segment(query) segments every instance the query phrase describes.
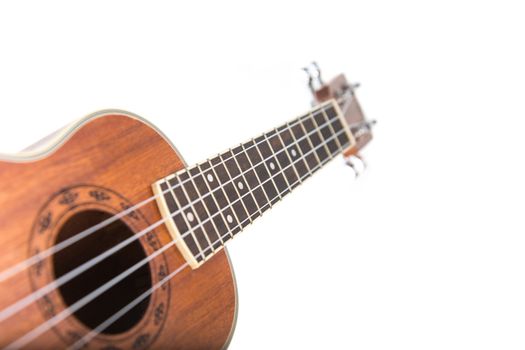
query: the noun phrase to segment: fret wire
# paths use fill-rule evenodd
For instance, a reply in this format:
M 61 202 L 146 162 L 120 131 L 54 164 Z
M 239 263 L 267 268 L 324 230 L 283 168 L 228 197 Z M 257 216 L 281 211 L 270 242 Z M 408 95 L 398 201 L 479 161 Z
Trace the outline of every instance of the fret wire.
M 344 130 L 342 130 L 333 135 L 328 139 L 324 141 L 319 145 L 314 148 L 313 147 L 310 151 L 303 155 L 303 157 L 306 157 L 309 153 L 313 153 L 315 154 L 316 149 L 323 146 L 327 143 L 332 139 L 337 137 L 340 133 L 344 132 Z M 334 158 L 326 158 L 326 159 L 320 162 L 319 163 L 313 170 L 315 171 L 329 161 L 333 159 Z
M 327 158 L 324 160 L 316 166 L 316 168 L 314 168 L 314 171 L 316 171 L 318 167 L 319 169 L 320 168 L 333 159 L 334 158 Z M 301 180 L 301 181 L 305 179 L 306 179 L 306 174 Z M 296 182 L 299 181 L 298 179 Z M 348 142 L 347 144 L 349 144 Z
M 312 147 L 307 153 L 303 153 L 301 149 L 300 151 L 302 155 L 297 161 L 302 160 L 306 165 L 308 169 L 309 173 L 310 174 L 305 174 L 303 177 L 299 178 L 301 181 L 298 185 L 302 184 L 303 178 L 306 179 L 307 176 L 311 176 L 316 170 L 322 166 L 324 161 L 330 160 L 333 158 L 326 158 L 323 162 L 319 161 L 316 166 L 311 170 L 306 158 L 310 153 L 313 153 L 316 157 L 319 160 L 317 156 L 317 152 L 316 152 L 319 147 L 321 147 L 321 144 L 314 147 L 312 143 L 309 138 L 310 137 L 306 137 Z M 301 122 L 301 126 L 304 131 L 306 131 L 304 127 Z M 328 140 L 321 142 L 324 143 L 329 142 Z M 305 132 L 305 136 L 306 136 L 310 135 L 309 134 Z M 296 138 L 295 137 L 292 131 L 292 137 Z M 338 135 L 335 135 L 331 137 L 335 137 Z M 297 148 L 300 149 L 299 145 Z
M 176 203 L 181 216 L 186 224 L 188 228 L 188 230 L 196 245 L 200 253 L 202 250 L 198 241 L 195 236 L 194 229 L 189 223 L 184 213 L 186 209 L 182 209 L 180 203 L 179 199 L 177 197 L 174 192 L 174 188 L 170 187 L 170 191 Z M 186 207 L 188 207 L 189 206 L 193 213 L 196 210 L 193 210 L 193 206 L 190 202 Z M 185 240 L 183 238 L 183 242 L 186 244 Z M 197 256 L 194 256 L 196 260 L 197 260 Z M 168 181 L 168 186 L 170 186 L 169 182 Z M 179 182 L 180 184 L 180 180 L 179 178 Z M 193 256 L 193 252 L 191 252 L 192 254 Z
M 251 167 L 256 177 L 259 184 L 261 184 L 262 183 L 256 170 L 255 167 L 252 162 L 244 146 L 244 144 L 241 144 L 241 146 L 246 154 Z M 262 191 L 264 195 L 271 207 L 271 203 L 269 198 L 265 190 L 263 188 Z M 256 202 L 257 205 L 261 214 L 261 217 L 263 212 L 259 206 L 260 205 Z M 255 145 L 255 142 L 253 138 L 251 140 Z M 262 155 L 261 158 L 262 159 L 263 159 Z M 258 148 L 256 147 L 255 147 L 256 149 Z M 269 175 L 271 178 L 270 174 Z
M 303 123 L 299 123 L 291 128 L 292 132 L 296 138 L 298 146 L 300 150 L 304 157 L 304 160 L 307 166 L 310 173 L 313 174 L 312 170 L 320 161 L 315 153 L 308 156 L 304 156 L 307 153 L 313 148 L 312 142 L 308 139 L 306 130 L 302 124 Z
M 285 150 L 284 147 L 280 150 L 276 152 L 275 152 L 271 143 L 268 138 L 267 134 L 265 133 L 264 132 L 264 136 L 267 142 L 275 160 L 275 163 L 280 166 L 280 163 L 276 157 L 277 153 Z M 280 167 L 281 169 L 281 171 L 280 172 L 286 183 L 290 192 L 292 191 L 292 187 L 290 185 L 282 167 Z M 278 175 L 279 173 L 279 171 L 276 173 L 274 177 Z M 275 131 L 277 134 L 276 130 L 277 129 L 275 129 L 271 131 Z M 282 199 L 282 196 L 280 196 L 280 199 Z
M 311 133 L 307 131 L 302 122 L 299 123 L 305 134 L 306 139 L 308 142 L 312 150 L 314 148 L 313 144 L 310 138 L 310 134 L 314 132 L 312 131 Z M 319 164 L 322 162 L 317 154 L 317 152 L 313 152 L 314 156 L 317 160 L 317 163 Z M 308 165 L 310 169 L 310 165 L 308 163 Z M 315 170 L 311 172 L 313 173 Z M 316 169 L 316 168 L 317 167 L 313 168 Z M 309 151 L 308 153 L 310 153 Z
M 289 123 L 286 123 L 288 129 L 296 145 L 297 153 L 298 151 L 301 155 L 300 159 L 302 159 L 305 164 L 305 167 L 308 171 L 310 176 L 312 176 L 313 175 L 304 155 L 299 145 L 299 140 L 298 142 L 291 128 Z
M 251 156 L 248 152 L 244 150 L 246 143 L 240 145 L 234 149 L 234 152 L 239 151 L 237 155 L 238 162 L 241 167 L 241 173 L 245 180 L 248 189 L 251 194 L 251 198 L 253 201 L 253 207 L 256 211 L 250 215 L 255 219 L 260 216 L 262 216 L 263 212 L 260 207 L 260 200 L 265 200 L 265 198 L 261 199 L 260 192 L 264 194 L 264 190 L 258 187 L 261 182 L 259 178 L 259 175 L 250 158 Z
M 311 112 L 315 115 L 315 114 L 323 111 L 328 108 L 333 107 L 333 104 L 327 104 L 323 106 L 319 106 L 318 109 L 314 109 L 314 110 L 309 112 L 286 123 L 290 125 L 290 126 L 294 126 L 295 124 L 299 124 L 300 120 L 308 117 Z M 181 171 L 194 169 L 194 168 L 207 162 L 207 160 L 206 160 L 199 163 L 197 163 L 189 167 L 182 169 Z M 245 149 L 247 150 L 258 145 L 255 142 L 254 144 Z M 227 153 L 228 153 L 229 149 L 223 152 L 218 154 L 221 155 Z M 226 159 L 224 160 L 227 161 L 230 157 Z M 263 133 L 262 132 L 261 136 L 265 134 Z M 331 121 L 332 122 L 336 120 Z
M 318 124 L 320 123 L 324 124 L 332 119 L 337 118 L 337 113 L 336 115 L 335 109 L 328 109 L 327 111 L 323 111 L 319 117 L 320 121 L 316 120 Z M 341 148 L 341 143 L 337 137 L 336 139 L 331 141 L 327 143 L 327 146 L 332 155 L 335 155 L 343 151 Z M 326 126 L 320 128 L 320 133 L 326 138 L 334 134 L 335 134 L 335 123 L 333 126 L 331 123 Z
M 343 149 L 342 146 L 337 136 L 335 139 L 335 140 L 339 148 L 339 152 L 340 150 L 342 153 Z M 334 133 L 335 135 L 335 131 L 332 125 L 332 123 L 328 123 L 328 127 L 329 127 L 333 135 Z M 326 121 L 330 121 L 330 119 L 323 109 L 322 113 L 324 116 Z
M 325 139 L 321 132 L 321 129 L 325 126 L 319 126 L 315 118 L 312 114 L 310 114 L 313 122 L 316 127 L 316 129 L 317 133 L 321 140 L 323 140 Z M 324 146 L 325 150 L 331 159 L 333 158 L 332 152 L 328 149 L 327 143 L 324 143 Z M 321 124 L 324 125 L 324 124 L 325 123 Z
M 265 145 L 268 147 L 269 157 L 271 157 L 269 164 L 272 171 L 276 171 L 273 175 L 279 191 L 282 191 L 283 195 L 281 195 L 280 200 L 290 191 L 292 190 L 291 186 L 284 170 L 289 164 L 284 163 L 279 157 L 283 155 L 286 160 L 286 156 L 280 153 L 284 153 L 284 148 L 279 149 L 279 146 L 275 146 L 274 143 L 276 141 L 280 144 L 278 137 L 276 136 L 276 132 L 277 131 L 273 130 L 265 134 L 267 141 Z M 274 167 L 271 167 L 273 163 Z
M 315 157 L 318 161 L 318 163 L 322 163 L 318 157 L 316 152 L 311 152 L 312 149 L 316 149 L 315 148 L 309 138 L 309 136 L 315 132 L 317 131 L 313 130 L 311 132 L 307 132 L 302 123 L 298 123 L 301 127 L 303 130 L 304 134 L 301 138 L 297 140 L 299 142 L 304 139 L 306 139 L 310 145 L 311 146 L 311 150 L 305 155 L 306 157 L 309 153 L 313 153 Z M 224 191 L 223 186 L 224 185 L 231 182 L 231 181 L 232 180 L 228 181 L 223 184 L 219 184 L 219 186 L 223 191 L 225 195 L 227 200 L 229 201 L 228 197 L 227 196 Z M 261 154 L 262 160 L 256 166 L 262 163 L 266 164 L 265 165 L 268 170 L 266 163 L 265 162 L 270 158 L 264 158 L 260 152 L 260 149 L 259 152 Z M 219 158 L 223 164 L 224 166 L 224 160 L 223 162 L 222 157 L 219 156 Z M 216 173 L 214 168 L 212 164 L 211 167 L 215 174 L 217 174 Z M 190 205 L 194 204 L 195 200 L 193 203 L 189 203 L 184 209 Z M 275 154 L 279 153 L 284 150 L 281 150 L 275 153 Z M 182 169 L 181 172 L 185 171 L 187 169 Z M 273 177 L 271 176 L 270 177 L 273 182 Z M 264 134 L 260 135 L 264 137 Z M 222 154 L 229 152 L 227 151 Z M 275 186 L 276 188 L 277 190 L 277 186 Z M 329 122 L 332 123 L 333 121 Z M 271 175 L 271 172 L 269 172 L 270 174 Z M 340 134 L 340 132 L 337 133 Z M 343 131 L 345 130 L 340 130 Z
M 337 125 L 337 129 L 346 129 L 347 131 L 348 132 L 343 135 L 342 135 L 337 139 L 339 140 L 341 144 L 348 142 L 350 142 L 352 132 L 350 131 L 353 125 L 356 125 L 354 124 L 350 124 L 346 122 L 345 121 L 342 115 L 339 114 L 335 108 L 326 108 L 328 109 L 323 109 L 323 113 L 327 115 L 328 115 L 329 119 L 332 118 L 337 119 L 339 120 L 335 123 L 331 124 L 335 131 Z
M 248 169 L 244 172 L 240 165 L 240 164 L 237 159 L 236 154 L 234 154 L 233 150 L 231 150 L 234 160 L 237 165 L 241 174 L 236 177 L 242 177 L 246 186 L 248 193 L 250 193 L 254 202 L 257 206 L 257 210 L 259 211 L 259 215 L 263 215 L 259 208 L 257 204 L 257 202 L 253 193 L 245 176 L 245 174 L 252 170 L 255 172 L 255 169 L 252 167 Z M 250 218 L 255 213 L 250 213 L 247 209 L 245 205 L 244 201 L 242 201 L 245 208 Z M 237 188 L 234 182 L 233 186 L 237 191 Z M 237 192 L 240 197 L 240 193 L 238 190 Z M 242 144 L 241 143 L 240 146 L 243 150 Z M 239 151 L 239 153 L 237 155 L 241 153 Z M 248 158 L 247 154 L 246 157 Z M 252 222 L 252 220 L 249 221 Z M 251 166 L 251 161 L 250 164 Z
M 201 224 L 201 229 L 204 236 L 209 245 L 211 242 L 206 231 L 205 227 Z M 197 212 L 196 208 L 192 205 L 192 213 L 199 223 L 201 222 L 201 221 Z M 192 201 L 185 187 L 186 186 L 181 186 L 182 189 L 189 203 Z M 188 171 L 188 176 L 195 187 L 195 185 L 192 177 L 189 175 L 191 175 Z M 201 250 L 202 252 L 202 248 L 200 243 L 199 240 L 196 240 Z M 179 180 L 181 179 L 179 175 Z M 198 203 L 198 197 L 196 200 L 197 200 Z M 213 247 L 212 250 L 214 251 Z
M 215 190 L 214 188 L 213 190 L 204 177 L 204 170 L 203 172 L 201 165 L 203 164 L 198 164 L 198 170 L 199 170 L 204 181 L 203 181 L 208 189 L 208 194 L 202 196 L 203 199 L 207 195 L 211 196 L 212 200 L 213 200 L 217 207 L 218 212 L 221 212 L 221 216 L 224 222 L 227 229 L 227 232 L 231 234 L 230 235 L 232 238 L 233 236 L 230 231 L 225 217 L 221 210 L 220 211 L 221 207 L 218 202 L 213 193 Z M 210 164 L 210 168 L 213 167 L 211 163 L 208 158 L 208 163 Z M 223 237 L 221 234 L 221 242 Z M 222 242 L 223 244 L 224 246 L 224 242 Z
M 326 158 L 323 162 L 319 162 L 321 163 L 313 170 L 317 170 L 317 168 L 319 168 L 324 165 L 324 163 L 329 161 L 333 158 Z M 210 220 L 218 214 L 219 213 L 217 213 L 203 221 L 203 224 Z M 314 148 L 307 153 L 315 152 L 317 148 L 324 146 L 321 144 Z M 329 139 L 331 139 L 338 136 L 340 133 L 345 132 L 345 130 L 341 130 L 341 131 L 334 135 Z M 247 193 L 230 204 L 233 204 L 240 200 L 245 196 L 249 194 Z M 293 164 L 289 164 L 286 168 L 290 167 Z M 280 172 L 281 173 L 286 169 L 281 169 Z M 258 187 L 262 186 L 264 183 L 257 186 Z M 267 182 L 271 179 L 269 179 L 264 182 Z M 282 195 L 281 197 L 279 193 L 279 195 L 282 200 Z M 288 192 L 286 193 L 290 193 L 289 189 Z M 200 226 L 196 226 L 195 228 L 199 227 Z M 237 221 L 238 223 L 241 221 Z M 328 142 L 328 139 L 327 141 L 324 142 Z M 306 153 L 305 156 L 307 155 Z M 228 208 L 223 208 L 226 209 Z
M 295 119 L 290 122 L 292 123 L 286 123 L 293 127 L 296 124 L 300 124 L 300 120 L 308 117 L 310 113 L 313 113 L 314 115 L 319 112 L 323 111 L 331 106 L 333 107 L 333 104 L 328 104 L 324 106 L 323 106 L 316 110 L 310 112 Z M 184 168 L 177 172 L 177 174 L 186 171 L 188 171 L 197 167 L 197 166 L 205 164 L 209 159 L 204 161 L 200 163 L 195 164 L 189 167 Z M 253 143 L 255 144 L 245 149 L 247 150 L 253 147 L 257 147 L 257 143 Z M 224 151 L 224 152 L 219 154 L 219 156 L 223 154 L 228 153 L 229 150 Z M 232 153 L 232 156 L 231 156 L 223 160 L 225 161 L 229 160 L 233 155 Z M 330 123 L 332 123 L 338 119 L 333 119 L 335 120 L 330 121 Z M 183 184 L 185 183 L 189 180 L 185 180 L 185 181 L 180 183 Z M 260 135 L 262 136 L 265 134 L 263 133 Z M 299 138 L 298 142 L 302 140 L 300 139 Z M 323 124 L 324 127 L 327 124 Z M 259 153 L 261 152 L 258 149 Z M 312 132 L 310 134 L 314 132 L 312 130 Z M 278 151 L 276 154 L 279 153 Z
M 279 199 L 281 199 L 278 189 L 278 188 L 272 175 L 270 170 L 267 165 L 266 162 L 267 159 L 263 156 L 259 148 L 258 146 L 257 148 L 258 143 L 255 143 L 255 140 L 254 143 L 255 147 L 261 158 L 261 162 L 257 163 L 259 164 L 254 165 L 254 170 L 256 166 L 257 166 L 261 163 L 263 164 L 268 173 L 274 187 L 279 195 Z M 270 200 L 270 207 L 274 206 L 273 205 Z M 259 136 L 260 137 L 264 137 L 264 133 Z M 263 190 L 266 194 L 266 189 L 265 191 L 263 187 Z
M 220 157 L 221 162 L 223 165 L 230 179 L 229 181 L 237 194 L 237 198 L 241 198 L 241 195 L 236 186 L 234 179 L 240 176 L 241 175 L 237 175 L 235 178 L 232 176 L 228 167 L 222 158 L 222 154 Z M 251 215 L 246 206 L 244 202 L 244 201 L 241 200 L 241 204 L 247 216 L 250 220 L 250 224 L 252 222 Z M 239 169 L 239 173 L 241 174 L 242 172 L 235 158 L 235 156 L 231 148 L 225 153 L 230 152 L 235 163 Z M 233 206 L 233 203 L 237 201 L 235 200 L 232 204 Z M 237 220 L 238 223 L 241 220 Z
M 201 201 L 204 208 L 208 217 L 210 217 L 211 216 L 207 205 L 204 200 L 204 198 L 199 189 L 195 182 L 194 178 L 191 173 L 188 172 L 190 178 L 192 183 L 200 197 L 201 198 L 203 198 Z M 220 234 L 221 235 L 214 221 L 212 219 L 211 221 L 212 225 L 215 230 L 215 231 L 220 238 Z M 207 239 L 209 244 L 212 245 L 212 243 L 210 239 L 209 238 L 209 234 L 205 231 L 207 230 L 202 230 L 207 234 L 205 235 Z M 213 246 L 211 251 L 215 252 L 215 248 Z M 200 170 L 200 165 L 198 168 L 199 172 Z M 221 244 L 223 244 L 222 239 L 221 240 Z M 203 173 L 201 171 L 201 177 Z M 197 220 L 200 221 L 200 219 Z
M 315 109 L 301 116 L 296 118 L 293 120 L 289 122 L 290 126 L 294 126 L 295 124 L 299 124 L 300 120 L 306 118 L 311 114 L 313 113 L 314 115 L 328 108 L 333 107 L 333 103 L 330 103 L 323 106 L 316 107 L 319 109 Z M 202 161 L 201 163 L 198 163 L 186 168 L 182 169 L 181 171 L 193 169 L 199 165 L 206 163 L 206 161 Z M 255 144 L 247 148 L 248 149 L 257 145 Z M 229 151 L 227 150 L 222 153 L 219 154 L 222 154 L 226 153 Z M 334 119 L 331 123 L 335 121 Z M 226 159 L 225 160 L 225 161 L 229 159 L 230 158 Z M 261 134 L 262 135 L 265 133 Z
M 290 162 L 293 166 L 292 167 L 300 183 L 302 183 L 301 177 L 300 176 L 296 168 L 294 161 L 292 161 L 292 159 L 289 154 L 288 148 L 281 136 L 281 132 L 277 132 L 277 128 L 276 131 L 276 132 L 280 140 L 283 145 L 283 149 L 285 149 L 285 152 L 284 152 L 287 156 Z M 293 144 L 293 143 L 289 145 L 289 146 Z
M 233 211 L 234 210 L 233 205 L 237 199 L 241 198 L 241 194 L 235 184 L 235 179 L 239 178 L 242 172 L 237 162 L 233 153 L 231 148 L 224 153 L 219 156 L 219 159 L 226 172 L 228 176 L 229 180 L 226 181 L 226 185 L 230 185 L 233 189 L 237 195 L 237 198 L 232 201 L 228 198 L 228 199 L 232 204 Z M 235 162 L 235 166 L 239 169 L 239 175 L 233 176 L 228 167 L 225 160 L 223 159 L 223 155 L 227 153 L 233 154 L 231 158 Z M 246 206 L 246 204 L 241 199 L 241 204 L 242 208 L 246 214 L 246 217 L 250 218 L 250 212 Z M 237 222 L 241 222 L 240 218 L 238 218 Z M 251 218 L 249 222 L 252 222 Z M 237 213 L 237 217 L 239 216 Z
M 224 185 L 230 182 L 231 180 L 222 184 L 221 184 L 219 180 L 219 176 L 218 176 L 214 166 L 211 161 L 209 163 L 211 168 L 214 173 L 217 180 L 218 186 L 222 192 L 228 203 L 228 205 L 225 209 L 229 208 L 235 217 L 236 218 L 236 222 L 239 223 L 240 221 L 235 210 L 233 206 L 233 204 L 230 200 L 224 188 Z M 227 172 L 226 166 L 223 161 L 221 155 L 218 155 L 217 158 L 221 161 Z M 230 229 L 229 225 L 227 225 L 229 230 L 231 231 L 231 235 L 233 239 L 233 229 Z M 244 227 L 241 227 L 240 230 L 243 231 Z M 220 211 L 224 210 L 219 207 Z
M 298 123 L 298 125 L 300 125 L 303 130 L 304 134 L 301 138 L 297 140 L 299 142 L 305 139 L 307 140 L 310 145 L 313 150 L 314 148 L 311 142 L 308 137 L 310 135 L 317 131 L 315 130 L 310 131 L 312 132 L 307 132 L 302 123 Z M 266 163 L 265 163 L 269 158 L 265 159 L 260 152 L 260 150 L 258 150 L 261 155 L 262 160 L 254 166 L 257 166 L 262 163 L 265 164 L 267 171 L 268 169 Z M 192 201 L 194 202 L 190 203 L 183 208 L 181 208 L 181 210 L 185 210 L 187 208 L 191 205 L 197 202 L 198 201 Z M 190 169 L 194 168 L 195 167 L 189 168 L 182 169 L 178 172 L 181 173 L 188 170 L 186 169 Z M 318 157 L 316 153 L 314 151 L 314 156 L 318 159 L 318 163 L 320 163 L 321 162 Z M 170 186 L 170 190 L 172 190 L 177 186 Z M 281 150 L 275 153 L 276 155 L 284 150 Z M 224 183 L 225 184 L 230 183 L 231 181 L 231 180 Z M 337 133 L 339 135 L 341 132 L 346 130 L 341 130 L 341 131 Z M 219 186 L 222 190 L 222 184 L 219 184 Z M 312 152 L 310 150 L 305 156 Z M 203 163 L 199 163 L 199 164 L 203 164 L 207 162 L 201 162 Z M 215 174 L 215 169 L 212 169 L 214 172 Z M 270 179 L 272 179 L 273 181 L 273 179 L 270 175 Z M 338 119 L 334 119 L 335 122 Z M 261 134 L 262 137 L 265 134 Z M 223 154 L 228 152 L 227 151 L 223 153 Z M 330 121 L 331 124 L 333 121 Z M 325 124 L 323 126 L 327 124 L 325 122 Z M 277 186 L 275 186 L 276 188 L 277 190 Z M 213 166 L 210 167 L 213 168 Z M 254 146 L 249 146 L 252 147 Z M 226 159 L 227 160 L 230 158 Z M 208 194 L 209 195 L 212 193 Z

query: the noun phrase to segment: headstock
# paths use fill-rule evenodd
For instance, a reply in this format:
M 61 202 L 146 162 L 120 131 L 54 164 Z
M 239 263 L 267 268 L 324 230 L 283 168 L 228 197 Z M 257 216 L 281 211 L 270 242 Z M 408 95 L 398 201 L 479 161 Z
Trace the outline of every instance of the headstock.
M 304 68 L 309 78 L 308 84 L 313 96 L 313 105 L 319 104 L 331 99 L 336 99 L 344 118 L 356 141 L 356 145 L 342 152 L 348 164 L 353 168 L 357 175 L 358 175 L 352 159 L 357 158 L 364 163 L 358 152 L 372 140 L 372 127 L 376 122 L 366 120 L 359 103 L 355 95 L 355 91 L 359 86 L 359 84 L 352 84 L 348 82 L 343 74 L 337 76 L 327 83 L 323 82 L 320 69 L 317 64 L 314 62 Z

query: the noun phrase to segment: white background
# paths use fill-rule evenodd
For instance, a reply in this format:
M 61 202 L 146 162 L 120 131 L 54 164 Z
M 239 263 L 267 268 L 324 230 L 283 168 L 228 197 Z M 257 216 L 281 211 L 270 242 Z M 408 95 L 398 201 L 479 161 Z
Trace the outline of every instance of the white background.
M 240 310 L 231 349 L 349 348 L 354 349 L 524 349 L 525 345 L 525 250 L 523 200 L 525 193 L 523 181 L 525 63 L 524 44 L 524 12 L 518 1 L 372 1 L 264 2 L 260 4 L 213 2 L 59 2 L 49 1 L 3 2 L 0 6 L 0 151 L 14 152 L 77 118 L 101 108 L 122 108 L 144 116 L 164 131 L 192 164 L 308 110 L 310 100 L 300 68 L 315 58 L 325 70 L 325 77 L 341 72 L 363 84 L 357 94 L 368 117 L 378 120 L 374 141 L 364 152 L 370 167 L 357 182 L 341 159 L 332 163 L 229 245 L 238 281 Z

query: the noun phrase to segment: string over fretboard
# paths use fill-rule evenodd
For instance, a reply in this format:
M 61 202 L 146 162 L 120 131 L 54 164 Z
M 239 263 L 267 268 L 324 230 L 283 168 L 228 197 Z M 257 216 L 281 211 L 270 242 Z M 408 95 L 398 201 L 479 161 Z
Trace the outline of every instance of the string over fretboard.
M 203 162 L 162 179 L 153 186 L 158 196 L 160 206 L 168 227 L 179 249 L 192 268 L 196 268 L 222 248 L 226 243 L 334 157 L 353 144 L 353 137 L 342 119 L 334 101 L 330 101 L 321 105 L 304 115 Z

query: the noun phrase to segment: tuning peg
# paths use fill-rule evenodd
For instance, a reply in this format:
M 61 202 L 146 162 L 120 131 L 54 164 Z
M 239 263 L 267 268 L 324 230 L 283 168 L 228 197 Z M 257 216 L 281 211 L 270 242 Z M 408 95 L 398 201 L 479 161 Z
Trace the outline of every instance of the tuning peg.
M 368 165 L 366 161 L 364 159 L 360 154 L 356 154 L 355 156 L 358 160 L 359 158 L 360 164 L 361 162 L 363 172 L 367 169 Z
M 354 174 L 354 177 L 357 179 L 359 177 L 359 173 L 356 168 L 353 162 L 349 159 L 345 159 L 345 164 L 351 168 Z
M 321 70 L 317 62 L 314 61 L 310 63 L 310 64 L 303 68 L 303 69 L 306 73 L 308 77 L 308 85 L 312 93 L 316 93 L 314 92 L 325 84 L 324 83 L 321 76 Z
M 345 156 L 344 159 L 346 165 L 350 167 L 353 171 L 355 175 L 355 178 L 358 178 L 366 169 L 367 165 L 363 158 L 359 155 L 351 155 L 349 156 Z M 357 165 L 360 164 L 360 166 Z
M 360 87 L 361 85 L 359 82 L 352 84 L 346 84 L 341 87 L 341 90 L 336 92 L 337 96 L 337 97 L 341 97 L 347 95 L 351 96 L 354 95 L 356 89 Z

